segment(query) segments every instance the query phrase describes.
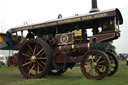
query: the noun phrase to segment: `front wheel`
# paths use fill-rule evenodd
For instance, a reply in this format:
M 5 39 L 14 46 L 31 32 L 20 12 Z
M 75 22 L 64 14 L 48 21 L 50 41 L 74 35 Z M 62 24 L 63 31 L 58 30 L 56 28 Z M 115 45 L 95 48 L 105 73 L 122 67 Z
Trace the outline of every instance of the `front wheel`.
M 85 77 L 90 78 L 88 79 L 92 79 L 99 80 L 103 78 L 108 74 L 110 66 L 110 63 L 107 55 L 105 55 L 107 54 L 99 50 L 91 50 L 89 51 L 83 55 L 83 58 L 81 64 L 81 70 Z

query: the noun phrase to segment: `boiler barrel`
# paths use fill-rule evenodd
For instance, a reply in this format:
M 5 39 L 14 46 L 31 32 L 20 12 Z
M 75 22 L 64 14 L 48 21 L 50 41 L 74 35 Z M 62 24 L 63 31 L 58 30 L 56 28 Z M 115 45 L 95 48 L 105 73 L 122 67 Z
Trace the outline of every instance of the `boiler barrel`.
M 79 55 L 84 53 L 89 50 L 90 47 L 88 42 L 86 41 L 82 41 L 84 42 L 77 42 L 74 44 L 69 45 L 59 46 L 58 49 L 60 51 L 69 52 L 67 53 L 71 55 L 74 54 Z

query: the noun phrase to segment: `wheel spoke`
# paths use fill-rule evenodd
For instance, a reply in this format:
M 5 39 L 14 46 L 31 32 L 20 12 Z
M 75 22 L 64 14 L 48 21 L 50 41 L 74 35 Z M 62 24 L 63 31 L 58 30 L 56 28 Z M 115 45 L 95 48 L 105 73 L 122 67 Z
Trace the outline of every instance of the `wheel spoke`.
M 39 69 L 40 71 L 39 66 L 39 65 L 37 65 L 37 74 L 40 73 Z
M 30 74 L 35 66 L 35 63 L 29 71 L 29 75 Z
M 45 49 L 43 48 L 35 55 L 37 56 Z M 43 51 L 43 53 L 44 53 L 44 52 Z
M 46 57 L 40 57 L 36 59 L 42 60 L 46 60 L 48 58 Z
M 96 63 L 99 62 L 99 61 L 102 57 L 101 56 L 97 59 Z
M 106 70 L 106 66 L 102 65 L 98 65 L 99 68 L 100 66 L 99 70 L 103 72 Z
M 102 61 L 96 63 L 101 64 L 105 62 L 104 59 L 103 61 Z
M 45 53 L 45 49 L 42 54 L 39 56 L 43 56 Z
M 40 67 L 44 68 L 43 64 L 42 66 L 38 61 L 37 63 Z
M 31 61 L 28 62 L 23 64 L 22 66 L 23 66 L 27 65 L 31 63 Z
M 29 44 L 27 45 L 32 52 L 33 54 L 33 51 Z
M 107 66 L 101 65 L 96 65 L 99 67 L 105 67 Z
M 90 70 L 89 69 L 89 74 L 92 72 L 93 68 L 92 66 Z
M 93 67 L 93 71 L 92 76 L 95 76 L 95 69 Z
M 28 57 L 32 57 L 30 55 L 23 53 L 21 54 Z
M 32 64 L 31 62 L 26 68 L 29 69 L 31 68 Z
M 27 58 L 29 59 L 25 59 L 27 60 L 31 60 L 31 58 Z
M 37 48 L 35 44 L 33 55 L 35 55 L 36 50 Z
M 41 63 L 45 66 L 46 65 L 45 62 L 44 63 L 41 59 Z

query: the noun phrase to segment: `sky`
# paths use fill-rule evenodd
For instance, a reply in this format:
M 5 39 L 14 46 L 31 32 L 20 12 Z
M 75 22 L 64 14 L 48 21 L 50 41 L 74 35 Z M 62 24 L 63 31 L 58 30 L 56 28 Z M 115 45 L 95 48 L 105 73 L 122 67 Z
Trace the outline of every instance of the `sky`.
M 76 14 L 80 14 L 78 15 L 84 14 L 88 14 L 91 9 L 91 0 L 0 0 L 0 32 L 5 32 L 9 29 L 13 27 L 22 26 L 24 25 L 24 22 L 28 22 L 28 24 L 40 23 L 43 22 L 51 20 L 57 19 L 58 14 L 62 14 L 63 19 L 64 18 L 68 17 L 73 16 Z M 124 20 L 124 24 L 121 26 L 120 27 L 121 33 L 121 37 L 113 42 L 116 47 L 116 49 L 118 53 L 128 53 L 128 29 L 127 31 L 128 23 L 128 9 L 127 11 L 128 5 L 128 0 L 97 0 L 98 4 L 99 11 L 100 10 L 105 10 L 114 8 L 118 8 L 121 12 Z

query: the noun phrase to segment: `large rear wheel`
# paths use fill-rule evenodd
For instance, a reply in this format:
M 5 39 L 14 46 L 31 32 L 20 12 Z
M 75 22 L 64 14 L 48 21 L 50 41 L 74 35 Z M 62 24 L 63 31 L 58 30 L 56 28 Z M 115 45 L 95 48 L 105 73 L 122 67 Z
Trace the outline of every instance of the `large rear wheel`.
M 110 63 L 107 55 L 103 52 L 99 50 L 92 50 L 88 51 L 88 52 L 84 54 L 81 64 L 81 68 L 82 72 L 84 75 L 85 76 L 90 79 L 93 79 L 98 80 L 103 78 L 107 75 L 109 71 Z
M 25 42 L 21 48 L 19 52 L 18 59 L 18 66 L 20 70 L 21 73 L 27 78 L 40 78 L 46 76 L 50 68 L 51 62 L 52 50 L 48 44 L 42 40 L 41 39 L 38 39 L 34 40 L 30 40 Z

